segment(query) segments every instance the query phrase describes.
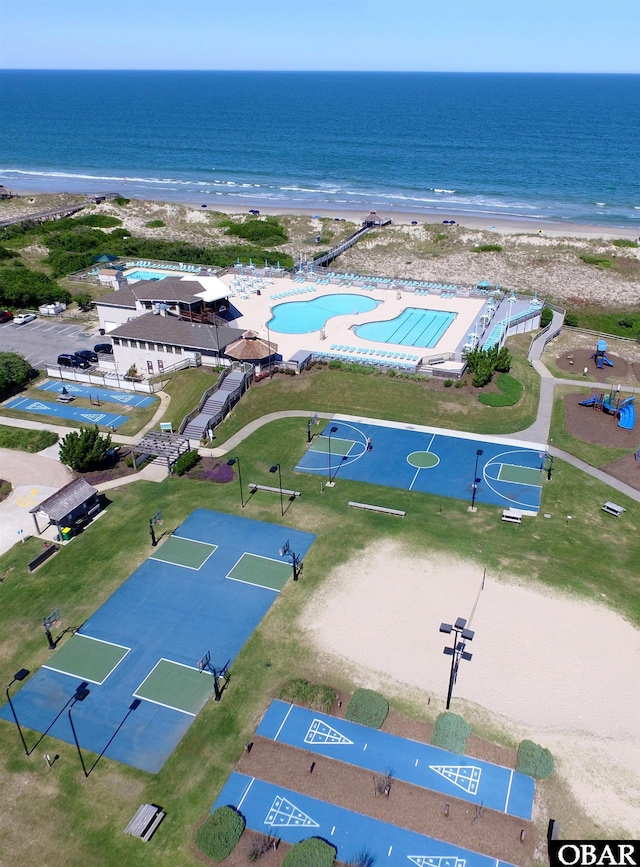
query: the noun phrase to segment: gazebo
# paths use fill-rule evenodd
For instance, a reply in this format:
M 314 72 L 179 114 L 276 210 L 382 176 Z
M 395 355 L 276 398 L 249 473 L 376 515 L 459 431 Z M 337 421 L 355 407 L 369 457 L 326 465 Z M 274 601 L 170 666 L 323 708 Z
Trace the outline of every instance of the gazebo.
M 42 534 L 38 522 L 38 515 L 47 521 L 45 528 L 53 524 L 57 527 L 60 538 L 69 538 L 68 529 L 72 533 L 88 521 L 101 510 L 98 491 L 82 478 L 72 481 L 38 505 L 34 506 L 29 510 L 33 517 L 37 535 Z
M 262 338 L 254 331 L 247 331 L 242 334 L 241 338 L 227 345 L 224 351 L 227 356 L 239 361 L 256 362 L 264 361 L 271 358 L 276 353 L 278 348 L 277 344 L 270 340 L 266 340 Z

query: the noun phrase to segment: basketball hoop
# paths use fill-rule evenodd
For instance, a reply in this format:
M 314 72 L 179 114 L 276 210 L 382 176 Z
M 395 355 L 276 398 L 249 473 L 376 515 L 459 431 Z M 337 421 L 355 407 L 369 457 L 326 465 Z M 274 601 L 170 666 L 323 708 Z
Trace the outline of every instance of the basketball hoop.
M 59 609 L 55 609 L 51 614 L 44 618 L 43 625 L 46 631 L 52 628 L 56 629 L 60 627 L 62 623 L 61 614 Z

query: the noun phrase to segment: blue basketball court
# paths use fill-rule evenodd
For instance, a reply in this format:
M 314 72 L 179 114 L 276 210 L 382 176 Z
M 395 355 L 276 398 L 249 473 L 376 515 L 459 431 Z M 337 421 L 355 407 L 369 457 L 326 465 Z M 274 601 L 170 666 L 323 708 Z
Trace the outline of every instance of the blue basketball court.
M 293 550 L 303 558 L 316 536 L 287 527 L 199 509 L 154 549 L 151 557 L 72 635 L 63 640 L 44 665 L 12 698 L 21 726 L 74 743 L 66 710 L 81 682 L 89 686 L 89 697 L 73 706 L 73 720 L 81 748 L 152 773 L 159 771 L 214 691 L 213 672 L 208 668 L 200 671 L 199 664 L 210 652 L 211 667 L 218 671 L 235 657 L 275 600 L 282 585 L 293 576 L 290 559 L 280 557 L 279 550 L 288 539 Z M 1 718 L 13 722 L 8 704 L 0 710 Z M 268 565 L 266 580 L 260 578 Z
M 19 411 L 49 416 L 61 420 L 73 420 L 85 425 L 94 425 L 117 428 L 127 420 L 128 416 L 104 412 L 97 408 L 85 409 L 68 404 L 51 403 L 31 398 L 16 397 L 6 403 L 4 407 Z
M 455 754 L 433 746 L 404 738 L 274 699 L 256 732 L 263 737 L 382 774 L 392 767 L 394 777 L 400 780 L 527 820 L 531 819 L 534 795 L 534 780 L 510 769 L 472 758 Z
M 41 390 L 61 394 L 65 388 L 67 394 L 88 399 L 97 397 L 100 401 L 133 407 L 145 407 L 157 402 L 158 398 L 150 395 L 96 387 L 80 383 L 56 380 L 49 380 L 37 387 Z
M 337 480 L 348 479 L 471 501 L 474 480 L 478 480 L 475 501 L 535 513 L 539 511 L 546 459 L 546 446 L 498 437 L 480 437 L 472 434 L 422 426 L 343 416 L 330 421 L 319 435 L 315 437 L 295 469 Z
M 365 851 L 374 857 L 373 863 L 390 867 L 404 867 L 408 864 L 426 867 L 510 867 L 508 863 L 411 831 L 245 775 L 233 772 L 223 788 L 212 809 L 227 805 L 235 807 L 245 818 L 247 827 L 257 832 L 277 837 L 293 844 L 310 837 L 320 837 L 337 847 L 338 861 L 349 862 Z

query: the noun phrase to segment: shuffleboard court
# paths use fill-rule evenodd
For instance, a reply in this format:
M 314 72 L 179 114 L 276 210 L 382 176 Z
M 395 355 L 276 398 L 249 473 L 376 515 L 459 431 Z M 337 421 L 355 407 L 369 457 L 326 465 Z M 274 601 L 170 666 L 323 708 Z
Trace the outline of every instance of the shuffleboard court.
M 92 397 L 97 398 L 101 401 L 132 407 L 145 407 L 157 402 L 158 398 L 152 395 L 107 389 L 70 381 L 50 380 L 37 387 L 41 390 L 61 394 L 65 388 L 67 394 L 88 399 Z
M 269 558 L 248 553 L 244 553 L 231 569 L 227 577 L 234 580 L 266 588 L 279 592 L 292 576 L 292 568 L 291 564 Z
M 528 820 L 532 813 L 534 793 L 534 780 L 511 769 L 462 755 L 457 755 L 431 745 L 407 739 L 274 699 L 257 730 L 258 735 L 376 772 L 383 774 L 392 766 L 394 777 L 409 783 Z
M 131 648 L 94 638 L 88 635 L 76 633 L 54 653 L 44 668 L 70 675 L 95 684 L 103 684 L 110 675 L 129 652 Z
M 272 835 L 293 844 L 313 836 L 321 837 L 337 848 L 337 859 L 344 863 L 361 863 L 358 859 L 364 851 L 372 857 L 371 863 L 393 867 L 406 867 L 411 864 L 421 867 L 512 867 L 508 863 L 402 828 L 234 771 L 227 781 L 211 811 L 221 806 L 232 806 L 244 816 L 248 828 L 259 833 Z
M 55 404 L 30 398 L 18 397 L 7 402 L 4 407 L 18 411 L 74 420 L 83 424 L 89 424 L 117 428 L 127 420 L 127 416 L 103 412 L 97 409 L 85 409 L 68 404 Z
M 133 694 L 135 698 L 146 700 L 170 709 L 195 716 L 204 705 L 214 690 L 214 683 L 212 673 L 165 659 L 161 659 Z
M 546 446 L 497 436 L 484 436 L 424 426 L 344 416 L 331 420 L 319 436 L 314 439 L 295 468 L 299 471 L 328 477 L 339 482 L 340 478 L 471 501 L 475 487 L 475 502 L 514 508 L 534 515 L 539 511 L 547 456 Z M 338 429 L 331 435 L 331 448 L 329 453 L 329 431 L 334 427 Z
M 202 542 L 172 535 L 167 538 L 155 552 L 151 555 L 150 559 L 181 566 L 185 568 L 199 570 L 208 559 L 217 549 L 217 545 Z

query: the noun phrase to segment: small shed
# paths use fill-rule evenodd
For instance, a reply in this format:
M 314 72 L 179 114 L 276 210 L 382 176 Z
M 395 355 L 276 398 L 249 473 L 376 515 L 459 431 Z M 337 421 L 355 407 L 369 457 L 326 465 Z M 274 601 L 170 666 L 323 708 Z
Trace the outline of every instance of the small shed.
M 55 525 L 61 538 L 63 538 L 63 531 L 70 527 L 72 532 L 78 529 L 100 511 L 101 507 L 98 491 L 82 478 L 72 481 L 38 505 L 29 510 L 33 517 L 37 535 L 39 535 L 51 525 Z M 38 517 L 47 521 L 46 526 L 41 530 L 38 521 Z

